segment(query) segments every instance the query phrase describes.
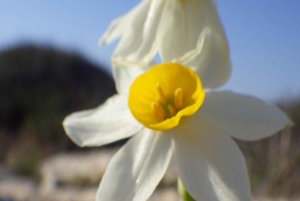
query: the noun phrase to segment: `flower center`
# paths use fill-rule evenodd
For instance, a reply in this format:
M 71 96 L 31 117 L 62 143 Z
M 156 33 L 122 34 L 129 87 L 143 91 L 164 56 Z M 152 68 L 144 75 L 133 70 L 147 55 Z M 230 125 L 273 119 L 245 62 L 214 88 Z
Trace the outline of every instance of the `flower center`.
M 183 103 L 183 92 L 182 88 L 177 88 L 174 93 L 174 99 L 170 101 L 168 100 L 167 99 L 159 83 L 157 83 L 156 86 L 159 96 L 159 101 L 155 101 L 151 102 L 151 106 L 154 112 L 157 117 L 166 120 L 164 119 L 170 118 L 175 116 L 180 109 L 182 109 Z
M 165 63 L 153 67 L 147 72 L 137 77 L 131 85 L 129 93 L 128 105 L 132 114 L 140 123 L 149 128 L 155 130 L 167 130 L 177 126 L 182 116 L 189 116 L 195 113 L 199 108 L 203 102 L 205 94 L 198 76 L 193 71 L 186 67 L 173 63 Z

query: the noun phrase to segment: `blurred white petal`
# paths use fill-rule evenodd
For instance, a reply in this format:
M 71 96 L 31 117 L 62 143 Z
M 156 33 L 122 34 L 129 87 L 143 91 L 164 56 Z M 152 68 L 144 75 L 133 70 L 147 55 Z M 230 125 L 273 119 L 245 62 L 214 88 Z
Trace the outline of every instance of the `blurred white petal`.
M 208 37 L 210 37 L 211 31 L 209 27 L 205 27 L 199 36 L 197 43 L 196 48 L 191 50 L 187 52 L 182 56 L 178 58 L 173 59 L 172 62 L 182 64 L 180 65 L 185 65 L 185 66 L 192 61 L 201 54 L 202 51 L 204 51 L 206 50 L 203 50 L 204 44 Z
M 217 67 L 212 67 L 213 71 L 219 68 L 221 69 L 216 79 L 217 81 L 221 77 L 221 81 L 211 84 L 209 77 L 205 83 L 211 88 L 222 85 L 225 78 L 230 76 L 226 70 L 230 64 L 227 43 L 222 25 L 221 25 L 214 0 L 177 1 L 177 0 L 164 1 L 158 0 L 144 0 L 139 5 L 122 17 L 114 21 L 111 25 L 101 41 L 109 42 L 121 35 L 121 39 L 113 55 L 112 59 L 114 65 L 121 62 L 131 65 L 143 66 L 148 64 L 158 52 L 164 62 L 169 62 L 174 59 L 182 57 L 185 53 L 196 49 L 196 45 L 200 34 L 206 27 L 210 27 L 216 34 L 208 42 L 204 42 L 206 46 L 212 45 L 207 52 L 211 53 L 216 54 L 205 59 L 201 56 L 193 62 L 201 62 L 195 65 L 203 75 L 214 76 L 207 68 L 208 65 L 217 65 Z M 217 52 L 216 47 L 221 48 L 221 50 Z M 217 42 L 212 41 L 216 36 Z M 223 62 L 223 67 L 218 64 Z M 224 53 L 224 55 L 219 54 Z
M 192 59 L 185 63 L 185 65 L 191 67 L 198 74 L 200 78 L 204 88 L 209 89 L 213 88 L 217 88 L 221 86 L 227 82 L 231 74 L 231 63 L 229 57 L 229 51 L 228 46 L 226 40 L 213 30 L 209 28 L 205 31 L 205 36 L 204 40 L 198 55 L 197 55 Z
M 110 25 L 108 29 L 99 40 L 99 44 L 100 46 L 104 46 L 109 43 L 110 43 L 120 37 L 123 33 L 126 27 L 126 24 L 127 16 L 124 16 L 114 20 Z
M 145 65 L 152 60 L 157 50 L 157 45 L 155 40 L 158 27 L 161 17 L 162 10 L 165 3 L 165 1 L 157 0 L 153 0 L 151 1 L 144 1 L 142 2 L 144 6 L 140 8 L 135 17 L 131 21 L 131 23 L 128 23 L 125 31 L 113 55 L 113 60 L 125 60 L 129 62 L 136 62 L 138 61 Z
M 197 113 L 200 121 L 218 128 L 224 132 L 238 139 L 245 140 L 256 140 L 268 137 L 287 126 L 292 124 L 284 112 L 274 105 L 268 104 L 263 101 L 256 98 L 227 91 L 223 91 L 219 92 L 207 92 L 204 103 L 203 104 Z
M 122 36 L 122 35 L 129 27 L 133 19 L 134 20 L 139 14 L 140 16 L 140 12 L 141 8 L 143 10 L 144 8 L 149 6 L 149 2 L 143 1 L 139 4 L 129 12 L 126 14 L 112 21 L 108 28 L 99 40 L 99 45 L 102 46 L 106 45 L 111 42 Z
M 178 166 L 179 176 L 184 186 L 195 200 L 216 201 L 250 201 L 251 197 L 250 186 L 244 157 L 236 144 L 228 135 L 219 134 L 217 130 L 204 124 L 201 124 L 196 116 L 186 118 L 179 126 L 172 130 L 168 131 L 171 135 L 174 141 L 174 146 L 175 158 Z
M 210 27 L 219 33 L 225 40 L 224 32 L 218 16 L 216 8 L 214 2 L 209 0 L 197 0 L 195 1 L 167 1 L 163 11 L 162 20 L 159 29 L 157 38 L 159 46 L 159 51 L 161 55 L 163 61 L 170 61 L 175 58 L 179 58 L 187 52 L 195 48 L 200 34 L 205 27 Z
M 185 53 L 182 57 L 172 60 L 172 62 L 178 63 L 191 68 L 197 73 L 201 80 L 203 87 L 207 89 L 216 88 L 221 86 L 226 83 L 230 76 L 231 72 L 231 64 L 229 58 L 229 51 L 226 40 L 219 35 L 213 30 L 209 27 L 205 27 L 199 37 L 196 48 L 189 51 Z
M 163 176 L 168 166 L 172 152 L 172 144 L 170 139 L 167 135 L 163 135 L 159 132 L 155 132 L 147 129 L 146 128 L 129 140 L 129 142 L 120 149 L 110 162 L 104 175 L 97 193 L 96 200 L 99 201 L 145 201 L 148 199 Z
M 127 103 L 127 96 L 121 95 L 115 95 L 107 100 L 106 102 L 95 109 L 78 112 L 72 114 L 67 116 L 63 122 L 64 129 L 69 137 L 79 146 L 98 146 L 110 143 L 124 138 L 129 137 L 136 133 L 142 128 L 141 124 L 136 121 L 132 116 L 128 108 Z

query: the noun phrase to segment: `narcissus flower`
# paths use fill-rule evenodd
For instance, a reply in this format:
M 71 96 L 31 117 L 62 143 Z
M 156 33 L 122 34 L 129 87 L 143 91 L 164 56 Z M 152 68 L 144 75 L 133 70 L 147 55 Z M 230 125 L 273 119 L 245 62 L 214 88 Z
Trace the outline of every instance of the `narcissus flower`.
M 240 150 L 231 137 L 243 140 L 255 140 L 267 137 L 290 124 L 289 118 L 275 106 L 267 104 L 262 101 L 252 97 L 227 91 L 217 91 L 204 90 L 201 78 L 193 70 L 181 64 L 168 62 L 152 67 L 131 81 L 116 80 L 116 82 L 129 83 L 129 90 L 127 84 L 119 85 L 119 94 L 112 97 L 97 109 L 72 114 L 65 119 L 63 123 L 65 129 L 70 138 L 80 146 L 98 146 L 118 140 L 126 137 L 133 136 L 116 154 L 111 160 L 103 177 L 96 196 L 97 201 L 105 201 L 109 200 L 118 201 L 146 201 L 151 195 L 166 171 L 173 153 L 178 167 L 179 176 L 184 186 L 194 199 L 209 201 L 251 201 L 251 195 L 245 160 Z
M 120 60 L 133 63 L 142 66 L 146 65 L 151 61 L 158 51 L 163 61 L 171 61 L 171 59 L 180 57 L 187 52 L 195 48 L 200 34 L 207 26 L 216 32 L 217 41 L 215 44 L 218 50 L 223 52 L 222 55 L 228 55 L 228 48 L 223 28 L 220 22 L 214 0 L 143 0 L 135 8 L 125 15 L 113 21 L 100 40 L 102 46 L 107 44 L 120 37 L 122 37 L 113 55 L 112 60 Z M 223 69 L 227 66 L 215 66 Z

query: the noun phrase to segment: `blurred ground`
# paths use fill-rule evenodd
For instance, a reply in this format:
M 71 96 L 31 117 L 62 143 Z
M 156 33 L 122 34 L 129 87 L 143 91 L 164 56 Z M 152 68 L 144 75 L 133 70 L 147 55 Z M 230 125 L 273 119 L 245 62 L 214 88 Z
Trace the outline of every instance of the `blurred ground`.
M 97 190 L 98 184 L 105 170 L 105 168 L 110 159 L 117 150 L 104 150 L 100 152 L 77 153 L 59 154 L 50 158 L 45 160 L 39 167 L 40 179 L 42 179 L 38 182 L 32 179 L 19 177 L 10 172 L 5 166 L 1 165 L 0 170 L 0 201 L 75 201 L 94 201 Z M 172 161 L 162 181 L 156 191 L 148 201 L 175 201 L 179 199 L 176 189 L 176 175 L 177 171 L 174 162 Z M 294 197 L 286 198 L 281 196 L 277 197 L 268 197 L 260 195 L 256 195 L 253 199 L 253 201 L 298 201 L 300 198 Z
M 61 125 L 63 118 L 72 112 L 96 107 L 108 97 L 115 93 L 114 83 L 111 77 L 98 66 L 86 60 L 77 53 L 68 52 L 49 47 L 43 47 L 31 45 L 24 45 L 3 51 L 0 55 L 0 201 L 33 201 L 94 200 L 96 191 L 107 164 L 113 154 L 126 140 L 100 148 L 77 148 L 65 134 Z M 288 128 L 267 139 L 253 142 L 247 142 L 237 141 L 246 159 L 254 197 L 256 201 L 279 200 L 300 200 L 300 145 L 300 97 L 289 100 L 279 97 L 276 103 L 288 114 L 295 124 L 292 128 Z M 177 170 L 172 162 L 170 168 L 150 201 L 161 200 L 178 200 L 176 189 Z

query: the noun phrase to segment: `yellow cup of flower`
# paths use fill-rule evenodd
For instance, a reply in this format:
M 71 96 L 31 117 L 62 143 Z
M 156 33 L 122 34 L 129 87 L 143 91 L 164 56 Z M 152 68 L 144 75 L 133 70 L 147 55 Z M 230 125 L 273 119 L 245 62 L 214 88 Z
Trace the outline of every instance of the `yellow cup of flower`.
M 147 72 L 136 78 L 130 88 L 129 94 L 128 105 L 133 116 L 144 126 L 154 130 L 167 130 L 177 126 L 182 116 L 189 116 L 195 113 L 199 108 L 203 102 L 205 95 L 204 90 L 202 87 L 200 79 L 195 72 L 188 68 L 175 63 L 165 63 L 153 67 Z

